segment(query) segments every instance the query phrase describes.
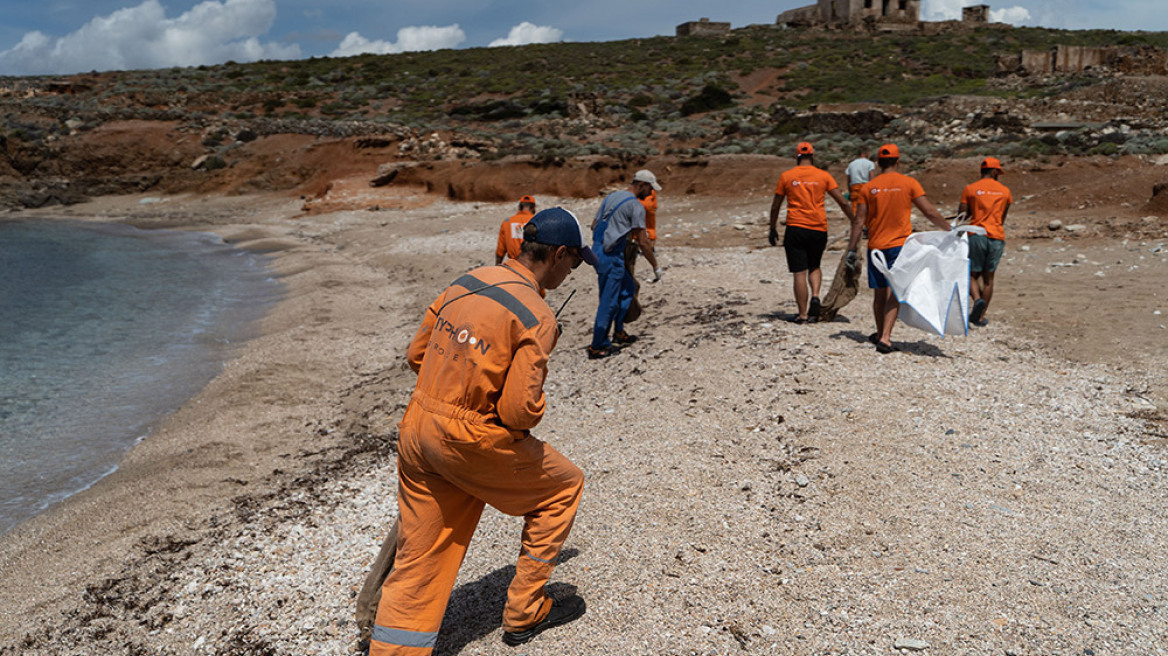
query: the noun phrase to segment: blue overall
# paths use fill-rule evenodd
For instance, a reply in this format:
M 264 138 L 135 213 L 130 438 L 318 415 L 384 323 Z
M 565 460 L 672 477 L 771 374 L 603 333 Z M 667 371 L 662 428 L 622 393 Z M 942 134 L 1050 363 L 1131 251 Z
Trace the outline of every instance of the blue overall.
M 609 219 L 621 205 L 630 200 L 636 200 L 630 198 L 618 204 L 599 221 L 593 231 L 593 250 L 598 260 L 596 267 L 599 286 L 599 299 L 591 347 L 595 349 L 605 349 L 612 345 L 609 336 L 610 327 L 614 327 L 616 333 L 623 332 L 624 318 L 631 304 L 635 290 L 635 283 L 625 266 L 624 254 L 628 237 L 627 233 L 611 246 L 610 252 L 603 249 L 603 236 L 608 226 Z

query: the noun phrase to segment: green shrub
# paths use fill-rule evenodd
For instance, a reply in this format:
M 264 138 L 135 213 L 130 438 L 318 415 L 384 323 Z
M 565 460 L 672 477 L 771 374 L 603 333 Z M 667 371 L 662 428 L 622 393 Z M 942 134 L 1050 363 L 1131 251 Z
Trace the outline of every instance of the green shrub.
M 733 99 L 728 91 L 718 86 L 707 84 L 697 96 L 691 98 L 683 103 L 681 109 L 682 116 L 690 116 L 694 114 L 723 109 L 734 105 Z

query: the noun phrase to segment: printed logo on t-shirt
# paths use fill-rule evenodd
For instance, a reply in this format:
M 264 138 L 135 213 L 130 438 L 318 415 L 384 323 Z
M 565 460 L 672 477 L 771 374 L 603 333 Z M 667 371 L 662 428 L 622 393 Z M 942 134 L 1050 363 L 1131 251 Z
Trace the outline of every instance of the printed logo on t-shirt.
M 523 233 L 525 224 L 521 224 L 516 222 L 511 224 L 510 228 L 511 234 L 511 239 L 523 240 Z

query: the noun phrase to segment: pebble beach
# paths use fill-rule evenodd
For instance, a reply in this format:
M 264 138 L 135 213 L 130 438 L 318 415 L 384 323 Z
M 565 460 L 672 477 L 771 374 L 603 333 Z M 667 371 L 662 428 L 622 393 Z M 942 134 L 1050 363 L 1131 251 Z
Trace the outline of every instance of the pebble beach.
M 560 319 L 565 329 L 549 366 L 547 415 L 533 433 L 552 444 L 585 471 L 584 501 L 551 585 L 552 594 L 579 593 L 589 604 L 585 616 L 515 649 L 501 642 L 501 608 L 519 547 L 520 520 L 488 509 L 472 543 L 442 629 L 436 654 L 933 654 L 992 655 L 1168 654 L 1168 348 L 1168 333 L 1148 322 L 1144 337 L 1082 359 L 1066 356 L 1073 344 L 1045 331 L 1024 276 L 1063 276 L 1064 242 L 1010 243 L 989 325 L 962 337 L 939 338 L 899 325 L 892 338 L 902 352 L 881 356 L 871 346 L 871 297 L 866 289 L 832 322 L 799 326 L 781 249 L 765 248 L 767 200 L 731 207 L 686 197 L 669 206 L 672 233 L 658 244 L 666 275 L 659 284 L 642 283 L 643 316 L 628 328 L 642 339 L 606 361 L 585 358 L 596 301 L 595 276 L 584 266 L 547 299 L 554 309 L 576 290 Z M 403 353 L 426 304 L 463 271 L 492 261 L 495 230 L 510 206 L 402 197 L 392 209 L 305 214 L 289 199 L 173 197 L 159 204 L 112 198 L 68 209 L 70 217 L 212 232 L 238 247 L 268 253 L 287 294 L 220 376 L 130 453 L 118 472 L 0 539 L 0 654 L 356 654 L 355 596 L 396 514 L 395 428 L 413 387 Z M 1133 243 L 1138 268 L 1116 265 L 1132 293 L 1152 299 L 1168 270 L 1166 258 Z M 1090 262 L 1121 259 L 1114 241 L 1074 243 Z M 595 201 L 561 200 L 587 222 Z M 825 254 L 825 291 L 842 251 Z M 689 235 L 712 235 L 697 246 Z

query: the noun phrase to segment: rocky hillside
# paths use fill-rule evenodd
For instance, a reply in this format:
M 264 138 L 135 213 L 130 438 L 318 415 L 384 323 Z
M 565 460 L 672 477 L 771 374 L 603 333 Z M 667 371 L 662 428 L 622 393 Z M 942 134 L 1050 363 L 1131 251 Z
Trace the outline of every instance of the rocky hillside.
M 95 194 L 134 192 L 297 190 L 311 193 L 340 168 L 371 170 L 388 161 L 520 162 L 547 167 L 596 163 L 617 172 L 655 157 L 693 164 L 717 155 L 782 154 L 796 139 L 813 139 L 822 162 L 843 161 L 864 141 L 897 140 L 912 161 L 993 151 L 1008 158 L 1168 153 L 1168 77 L 1101 66 L 1074 73 L 1028 74 L 1017 64 L 1023 51 L 1051 50 L 1057 46 L 1118 46 L 1160 52 L 1168 47 L 1168 34 L 1024 29 L 993 25 L 975 28 L 941 24 L 927 34 L 870 34 L 749 26 L 722 38 L 657 38 L 601 43 L 574 43 L 249 64 L 0 80 L 0 206 L 12 207 L 67 203 Z

